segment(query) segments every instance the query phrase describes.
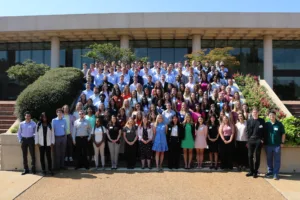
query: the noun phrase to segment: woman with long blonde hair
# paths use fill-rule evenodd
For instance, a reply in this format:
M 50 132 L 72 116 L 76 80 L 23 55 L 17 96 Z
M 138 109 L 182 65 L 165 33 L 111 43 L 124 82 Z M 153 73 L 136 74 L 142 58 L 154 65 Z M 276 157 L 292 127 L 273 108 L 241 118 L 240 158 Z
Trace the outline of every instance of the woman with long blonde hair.
M 127 119 L 130 115 L 131 117 L 132 109 L 130 105 L 130 103 L 128 99 L 125 99 L 123 102 L 123 106 L 122 107 L 125 111 L 126 117 L 127 115 Z
M 129 117 L 127 122 L 122 132 L 123 132 L 123 137 L 126 143 L 125 150 L 125 152 L 127 160 L 127 169 L 134 169 L 136 162 L 137 143 L 136 142 L 138 137 L 137 136 L 137 127 L 135 126 L 133 118 Z
M 152 149 L 152 150 L 156 152 L 156 153 L 155 157 L 157 170 L 160 171 L 162 170 L 162 165 L 164 158 L 164 152 L 167 151 L 168 151 L 167 138 L 166 140 L 167 127 L 163 122 L 163 116 L 160 114 L 159 114 L 156 119 L 156 121 L 153 128 L 154 138 L 154 143 Z
M 185 169 L 190 169 L 193 156 L 194 143 L 195 135 L 195 127 L 191 116 L 188 112 L 188 114 L 186 114 L 184 120 L 182 124 L 183 124 L 184 135 L 183 139 L 181 143 L 181 148 L 183 148 L 184 153 L 184 157 Z

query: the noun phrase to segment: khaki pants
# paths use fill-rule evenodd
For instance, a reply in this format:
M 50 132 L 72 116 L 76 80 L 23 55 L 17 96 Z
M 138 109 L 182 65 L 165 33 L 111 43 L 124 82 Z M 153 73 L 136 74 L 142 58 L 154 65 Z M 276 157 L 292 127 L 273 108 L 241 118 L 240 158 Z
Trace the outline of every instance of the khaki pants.
M 105 142 L 104 142 L 98 147 L 93 143 L 94 150 L 95 154 L 94 157 L 95 155 L 95 166 L 98 167 L 99 165 L 99 152 L 101 156 L 101 163 L 103 168 L 105 165 L 105 153 L 104 155 Z

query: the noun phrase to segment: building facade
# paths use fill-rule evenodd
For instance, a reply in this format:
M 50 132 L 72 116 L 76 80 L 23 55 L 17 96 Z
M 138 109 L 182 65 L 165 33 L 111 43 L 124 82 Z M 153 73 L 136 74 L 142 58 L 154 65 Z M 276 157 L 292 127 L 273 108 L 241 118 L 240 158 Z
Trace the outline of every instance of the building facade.
M 300 20 L 300 14 L 280 13 L 126 13 L 112 14 L 61 15 L 16 17 L 0 17 L 0 100 L 9 99 L 15 99 L 22 89 L 15 81 L 9 80 L 5 71 L 11 66 L 29 59 L 39 63 L 45 63 L 52 67 L 65 66 L 72 66 L 80 69 L 83 63 L 91 63 L 95 61 L 81 56 L 86 52 L 89 45 L 95 43 L 112 43 L 123 48 L 131 48 L 140 57 L 147 56 L 150 61 L 161 60 L 172 63 L 185 60 L 184 55 L 201 49 L 209 50 L 218 47 L 225 47 L 229 46 L 235 49 L 230 53 L 236 56 L 241 63 L 240 67 L 234 70 L 245 74 L 249 73 L 257 75 L 266 80 L 282 100 L 296 100 L 300 98 Z

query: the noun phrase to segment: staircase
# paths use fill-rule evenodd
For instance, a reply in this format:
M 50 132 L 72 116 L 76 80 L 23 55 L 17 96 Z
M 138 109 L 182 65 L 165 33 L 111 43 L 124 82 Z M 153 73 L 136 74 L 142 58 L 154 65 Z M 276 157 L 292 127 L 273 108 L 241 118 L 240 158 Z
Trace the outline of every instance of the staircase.
M 293 116 L 298 117 L 300 117 L 300 101 L 282 101 L 290 112 L 291 112 Z
M 10 128 L 17 118 L 14 115 L 14 111 L 15 101 L 0 101 L 0 134 L 3 133 L 4 133 Z

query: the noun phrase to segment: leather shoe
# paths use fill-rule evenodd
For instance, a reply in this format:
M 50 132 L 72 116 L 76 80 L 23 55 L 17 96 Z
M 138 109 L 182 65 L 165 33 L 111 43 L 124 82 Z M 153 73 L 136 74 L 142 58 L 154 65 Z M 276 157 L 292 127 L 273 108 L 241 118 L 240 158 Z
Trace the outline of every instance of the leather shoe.
M 255 172 L 253 175 L 253 178 L 257 178 L 258 176 L 257 172 L 256 174 Z
M 25 175 L 29 173 L 29 170 L 24 170 L 21 174 L 21 175 Z
M 255 174 L 252 172 L 250 172 L 245 175 L 248 177 L 253 176 Z

